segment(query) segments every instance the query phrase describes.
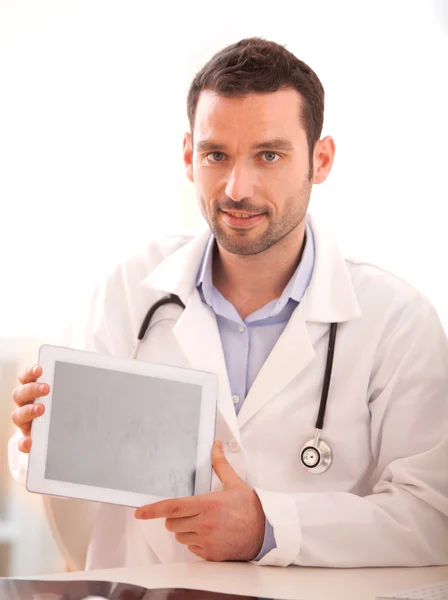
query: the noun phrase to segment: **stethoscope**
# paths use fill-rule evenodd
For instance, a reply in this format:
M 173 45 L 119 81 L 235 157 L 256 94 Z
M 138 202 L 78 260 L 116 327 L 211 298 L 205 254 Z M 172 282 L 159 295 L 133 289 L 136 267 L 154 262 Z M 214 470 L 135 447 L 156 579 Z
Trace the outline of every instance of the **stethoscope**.
M 337 327 L 337 323 L 331 323 L 325 371 L 323 384 L 317 419 L 315 425 L 315 433 L 314 437 L 306 442 L 303 446 L 300 452 L 300 461 L 302 465 L 309 473 L 318 474 L 325 472 L 331 466 L 333 459 L 332 451 L 329 445 L 323 440 L 320 437 L 323 427 L 332 370 L 336 338 Z M 184 309 L 185 305 L 177 295 L 172 294 L 163 297 L 155 303 L 148 311 L 142 323 L 137 337 L 137 341 L 132 354 L 133 359 L 137 358 L 139 348 L 148 330 L 150 322 L 155 312 L 164 305 L 175 304 Z

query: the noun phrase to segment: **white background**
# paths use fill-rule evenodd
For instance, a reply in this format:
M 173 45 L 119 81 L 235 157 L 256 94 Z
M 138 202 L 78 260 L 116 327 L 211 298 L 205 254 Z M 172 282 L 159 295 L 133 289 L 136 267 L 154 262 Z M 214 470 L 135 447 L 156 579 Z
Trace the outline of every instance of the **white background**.
M 326 115 L 323 135 L 334 135 L 337 148 L 336 162 L 328 181 L 314 189 L 311 209 L 334 233 L 344 250 L 382 265 L 418 286 L 433 302 L 448 329 L 448 294 L 445 262 L 448 255 L 447 209 L 448 195 L 448 0 L 286 0 L 266 1 L 245 0 L 170 2 L 157 3 L 147 0 L 0 0 L 0 343 L 2 355 L 20 363 L 35 354 L 36 341 L 52 337 L 76 313 L 96 280 L 114 263 L 162 232 L 198 227 L 202 222 L 196 208 L 194 189 L 184 176 L 181 150 L 186 121 L 186 94 L 193 75 L 215 51 L 246 36 L 262 36 L 285 45 L 317 72 L 326 90 Z M 10 521 L 16 533 L 9 574 L 50 572 L 63 567 L 44 521 L 37 497 L 10 486 Z M 0 407 L 8 418 L 0 418 L 0 460 L 4 456 L 9 424 L 10 384 L 0 371 Z M 0 500 L 8 482 L 0 476 Z M 9 374 L 16 369 L 10 361 Z
M 338 151 L 331 178 L 313 191 L 312 212 L 325 220 L 346 251 L 377 262 L 415 284 L 430 297 L 447 325 L 448 313 L 445 266 L 448 244 L 445 219 L 447 214 L 448 56 L 448 10 L 446 0 L 316 1 L 246 1 L 167 3 L 102 0 L 4 0 L 0 2 L 0 275 L 1 286 L 0 336 L 45 336 L 57 330 L 75 310 L 98 277 L 122 256 L 147 243 L 155 233 L 197 226 L 201 221 L 196 208 L 193 186 L 185 180 L 180 149 L 186 121 L 185 97 L 191 77 L 216 50 L 245 36 L 260 35 L 284 44 L 318 73 L 326 90 L 326 118 L 323 132 L 334 136 Z

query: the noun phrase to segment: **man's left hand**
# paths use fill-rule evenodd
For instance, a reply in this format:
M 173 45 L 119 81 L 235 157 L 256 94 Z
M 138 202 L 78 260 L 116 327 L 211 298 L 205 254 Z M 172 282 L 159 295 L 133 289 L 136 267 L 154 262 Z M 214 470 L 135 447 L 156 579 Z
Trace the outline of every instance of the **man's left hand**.
M 227 560 L 246 561 L 254 559 L 260 551 L 263 543 L 265 527 L 265 517 L 258 495 L 239 476 L 230 465 L 224 454 L 222 443 L 218 441 L 213 446 L 212 462 L 214 471 L 224 487 L 219 491 L 197 496 L 165 500 L 138 508 L 134 516 L 139 519 L 165 518 L 167 531 L 174 532 L 177 541 L 188 546 L 191 552 L 206 560 L 213 561 L 223 561 Z

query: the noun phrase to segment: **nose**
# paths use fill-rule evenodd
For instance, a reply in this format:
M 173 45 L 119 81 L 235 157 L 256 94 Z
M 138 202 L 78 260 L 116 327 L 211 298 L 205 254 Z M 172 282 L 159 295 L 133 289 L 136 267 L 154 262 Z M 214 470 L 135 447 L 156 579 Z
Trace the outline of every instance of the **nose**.
M 254 185 L 253 176 L 250 169 L 246 166 L 240 165 L 235 165 L 228 175 L 225 190 L 227 196 L 235 202 L 239 202 L 245 198 L 249 198 L 253 196 L 253 189 Z

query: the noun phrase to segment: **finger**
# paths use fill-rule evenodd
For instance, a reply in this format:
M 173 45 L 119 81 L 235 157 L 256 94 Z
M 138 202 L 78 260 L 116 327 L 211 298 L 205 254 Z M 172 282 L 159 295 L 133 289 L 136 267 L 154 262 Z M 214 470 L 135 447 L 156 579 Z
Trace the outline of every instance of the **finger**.
M 177 499 L 173 499 L 165 500 L 144 506 L 135 511 L 135 518 L 140 519 L 171 518 L 179 518 L 197 516 L 200 512 L 201 503 L 200 496 L 193 496 Z
M 18 378 L 19 383 L 24 384 L 30 383 L 36 381 L 42 374 L 42 367 L 39 365 L 32 365 L 19 372 L 17 379 Z
M 212 452 L 212 465 L 215 472 L 224 487 L 239 488 L 242 486 L 247 487 L 245 483 L 235 471 L 226 458 L 224 453 L 223 446 L 221 441 L 215 441 Z
M 167 518 L 165 522 L 165 526 L 167 530 L 173 533 L 184 533 L 188 532 L 203 533 L 201 523 L 201 514 L 196 516 L 179 518 Z
M 186 533 L 176 533 L 175 536 L 176 541 L 184 545 L 199 545 L 198 542 L 198 534 L 193 532 L 188 532 Z
M 16 426 L 22 429 L 25 429 L 24 433 L 29 433 L 28 427 L 30 430 L 32 420 L 40 416 L 44 413 L 45 409 L 44 404 L 31 404 L 15 409 L 12 414 L 12 420 Z
M 45 383 L 37 383 L 33 382 L 16 387 L 13 391 L 12 395 L 14 402 L 20 407 L 32 403 L 36 399 L 43 396 L 47 395 L 49 393 L 50 389 L 49 385 Z
M 21 432 L 24 436 L 30 436 L 31 430 L 31 422 L 29 423 L 27 423 L 22 426 L 19 427 L 19 428 Z
M 32 442 L 31 438 L 28 436 L 24 436 L 26 437 L 21 438 L 18 443 L 18 450 L 24 453 L 29 453 L 31 448 Z
M 197 545 L 189 545 L 188 548 L 189 551 L 203 559 L 205 558 L 205 554 L 204 550 L 201 546 Z

